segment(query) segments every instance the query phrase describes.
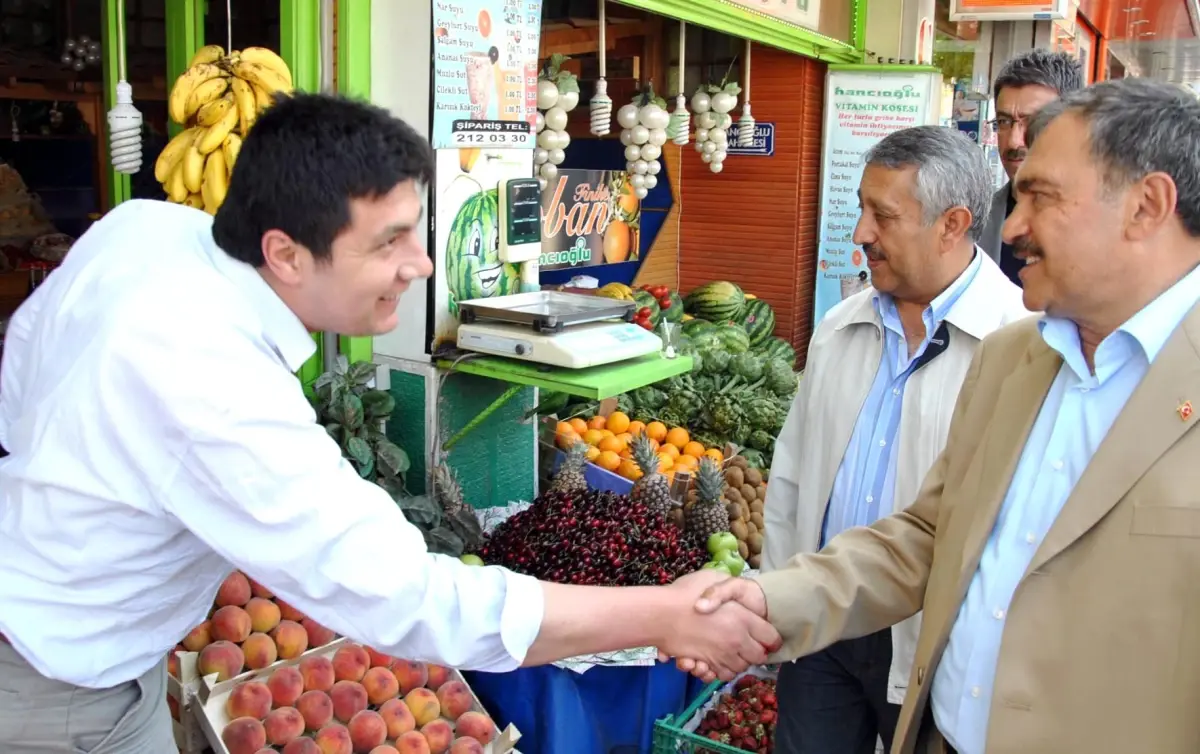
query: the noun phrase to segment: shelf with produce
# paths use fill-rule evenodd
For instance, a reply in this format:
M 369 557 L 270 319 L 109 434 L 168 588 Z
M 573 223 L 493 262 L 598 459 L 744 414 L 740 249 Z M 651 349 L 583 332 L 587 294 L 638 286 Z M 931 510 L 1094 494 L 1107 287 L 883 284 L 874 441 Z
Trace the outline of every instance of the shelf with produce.
M 595 367 L 576 369 L 556 367 L 493 356 L 456 360 L 443 359 L 438 361 L 438 366 L 444 369 L 575 396 L 588 400 L 597 401 L 692 371 L 694 361 L 688 356 L 668 358 L 655 354 L 647 356 Z

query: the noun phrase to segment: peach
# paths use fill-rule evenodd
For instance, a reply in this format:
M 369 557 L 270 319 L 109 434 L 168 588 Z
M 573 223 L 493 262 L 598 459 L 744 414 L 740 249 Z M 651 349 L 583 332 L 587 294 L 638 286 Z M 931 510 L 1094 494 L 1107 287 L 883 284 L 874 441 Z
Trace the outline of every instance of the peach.
M 321 751 L 313 739 L 304 737 L 293 740 L 282 749 L 282 754 L 321 754 Z
M 395 660 L 392 656 L 381 653 L 369 647 L 364 647 L 369 657 L 371 667 L 386 667 L 391 668 Z
M 453 678 L 453 676 L 449 668 L 439 665 L 429 664 L 427 667 L 428 675 L 428 679 L 425 685 L 432 690 L 436 691 L 445 683 Z
M 167 703 L 172 719 L 177 722 L 181 721 L 179 703 L 173 696 L 167 695 Z
M 253 670 L 263 669 L 276 662 L 278 658 L 278 649 L 273 639 L 265 633 L 251 633 L 242 645 L 246 666 Z
M 219 587 L 215 600 L 216 607 L 234 606 L 241 607 L 247 604 L 252 595 L 249 580 L 240 571 L 233 571 Z
M 298 623 L 303 620 L 306 616 L 298 610 L 287 603 L 283 599 L 276 598 L 275 601 L 280 610 L 282 620 L 290 620 Z
M 374 748 L 368 754 L 399 754 L 399 752 L 392 746 L 384 744 Z
M 363 754 L 384 743 L 387 738 L 387 727 L 382 717 L 377 712 L 370 710 L 364 710 L 355 714 L 348 724 L 349 731 L 354 751 Z
M 322 728 L 315 736 L 314 740 L 322 754 L 353 754 L 353 747 L 348 728 L 338 723 L 330 723 Z
M 472 709 L 474 701 L 471 692 L 465 683 L 461 681 L 451 681 L 444 684 L 437 690 L 436 694 L 443 715 L 452 720 L 456 720 L 463 714 Z
M 355 644 L 348 644 L 339 648 L 335 653 L 332 660 L 337 681 L 361 681 L 370 666 L 370 659 L 364 648 Z
M 297 668 L 289 666 L 280 668 L 273 673 L 267 681 L 268 688 L 272 691 L 273 706 L 277 708 L 295 705 L 297 701 L 305 690 L 303 677 Z
M 432 754 L 427 740 L 419 731 L 413 731 L 404 734 L 394 742 L 395 747 L 400 754 Z
M 307 634 L 308 638 L 308 646 L 312 648 L 324 646 L 331 642 L 336 638 L 336 634 L 331 630 L 323 626 L 312 619 L 307 617 L 300 621 Z
M 252 596 L 266 599 L 270 599 L 274 597 L 273 592 L 263 585 L 253 579 L 248 579 Z
M 333 666 L 331 661 L 328 657 L 318 656 L 310 656 L 302 659 L 299 664 L 299 671 L 303 677 L 305 691 L 327 691 L 331 690 L 336 680 Z
M 396 739 L 405 733 L 416 729 L 416 722 L 411 712 L 402 699 L 390 699 L 378 708 L 379 713 L 387 725 L 389 738 Z
M 426 688 L 418 688 L 409 692 L 404 699 L 405 703 L 412 713 L 417 726 L 421 727 L 440 716 L 441 712 L 440 704 L 434 692 Z
M 407 694 L 414 689 L 425 686 L 429 678 L 427 666 L 421 662 L 398 659 L 392 663 L 392 671 L 399 684 L 400 694 Z
M 460 738 L 455 740 L 450 749 L 448 754 L 484 754 L 484 749 L 483 745 L 473 738 Z
M 399 684 L 390 670 L 385 667 L 374 667 L 367 671 L 363 678 L 362 683 L 368 694 L 368 699 L 372 705 L 381 705 L 386 701 L 396 697 L 399 693 Z
M 198 671 L 202 677 L 216 673 L 219 681 L 226 681 L 240 674 L 244 667 L 245 659 L 242 649 L 236 644 L 226 641 L 216 641 L 201 650 L 197 662 Z
M 221 734 L 223 742 L 231 754 L 255 754 L 266 745 L 266 733 L 263 725 L 259 720 L 248 717 L 240 717 L 227 724 Z
M 181 643 L 187 651 L 198 652 L 212 642 L 211 627 L 210 621 L 205 621 L 192 629 Z
M 345 724 L 358 712 L 368 708 L 368 696 L 364 687 L 359 683 L 352 681 L 338 681 L 329 694 L 333 704 L 334 717 Z
M 431 754 L 445 754 L 449 749 L 453 741 L 454 733 L 449 723 L 444 719 L 439 718 L 428 723 L 422 727 L 420 732 L 428 742 Z
M 496 738 L 497 732 L 495 724 L 486 714 L 476 711 L 467 711 L 456 720 L 456 732 L 458 736 L 471 738 L 482 744 L 487 744 Z
M 180 665 L 180 661 L 177 652 L 179 651 L 178 647 L 168 653 L 167 660 L 167 664 L 168 674 L 174 678 L 179 679 L 181 674 Z
M 230 718 L 250 717 L 260 721 L 266 718 L 271 709 L 273 700 L 270 690 L 265 683 L 251 681 L 239 685 L 233 689 L 226 703 L 226 712 Z
M 244 608 L 251 619 L 252 630 L 256 632 L 267 633 L 274 629 L 281 621 L 280 609 L 274 602 L 263 598 L 255 597 L 250 599 Z
M 250 635 L 252 627 L 250 616 L 240 607 L 231 605 L 219 608 L 212 616 L 210 631 L 214 639 L 239 644 L 244 641 Z
M 267 716 L 264 725 L 269 743 L 275 746 L 283 746 L 302 736 L 306 727 L 305 719 L 298 710 L 292 707 L 281 707 L 271 711 Z
M 279 659 L 293 659 L 303 654 L 308 648 L 308 641 L 307 634 L 300 624 L 289 620 L 282 620 L 270 635 L 277 645 Z
M 305 720 L 307 731 L 317 731 L 331 721 L 333 717 L 333 708 L 331 698 L 323 691 L 307 691 L 297 700 L 296 707 Z

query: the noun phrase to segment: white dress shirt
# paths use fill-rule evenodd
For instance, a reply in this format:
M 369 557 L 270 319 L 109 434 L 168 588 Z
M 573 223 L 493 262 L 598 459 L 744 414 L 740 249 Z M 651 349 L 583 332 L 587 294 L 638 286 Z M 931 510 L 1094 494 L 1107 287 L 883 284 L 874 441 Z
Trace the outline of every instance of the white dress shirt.
M 224 577 L 236 566 L 323 625 L 386 653 L 465 668 L 504 671 L 519 666 L 539 630 L 545 605 L 538 581 L 498 568 L 469 567 L 452 558 L 428 554 L 421 536 L 382 489 L 359 478 L 316 419 L 294 373 L 316 350 L 308 331 L 251 267 L 230 258 L 213 243 L 210 217 L 201 211 L 158 201 L 127 201 L 80 238 L 65 261 L 18 311 L 10 323 L 0 375 L 0 442 L 12 455 L 0 461 L 0 631 L 41 674 L 84 687 L 106 688 L 142 675 L 204 618 Z

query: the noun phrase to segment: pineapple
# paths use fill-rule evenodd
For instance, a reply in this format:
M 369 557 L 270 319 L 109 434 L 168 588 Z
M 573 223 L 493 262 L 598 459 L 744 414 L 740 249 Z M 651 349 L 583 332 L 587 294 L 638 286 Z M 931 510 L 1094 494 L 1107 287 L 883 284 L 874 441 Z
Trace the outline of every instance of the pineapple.
M 632 445 L 633 459 L 644 475 L 633 484 L 631 495 L 632 502 L 644 504 L 650 512 L 666 516 L 672 505 L 668 480 L 659 470 L 659 458 L 650 440 L 643 432 L 633 438 Z
M 584 468 L 587 461 L 588 445 L 578 439 L 567 451 L 565 459 L 551 483 L 549 492 L 582 492 L 587 490 L 587 485 L 584 473 Z
M 726 488 L 726 483 L 720 466 L 710 458 L 702 459 L 695 479 L 696 493 L 696 502 L 686 510 L 685 524 L 687 533 L 697 538 L 699 542 L 706 542 L 711 535 L 729 530 L 729 516 L 722 498 Z
M 470 551 L 482 544 L 483 533 L 475 512 L 465 501 L 461 486 L 451 468 L 443 464 L 439 464 L 434 468 L 432 477 L 434 498 L 443 512 L 443 522 L 464 541 L 464 550 Z

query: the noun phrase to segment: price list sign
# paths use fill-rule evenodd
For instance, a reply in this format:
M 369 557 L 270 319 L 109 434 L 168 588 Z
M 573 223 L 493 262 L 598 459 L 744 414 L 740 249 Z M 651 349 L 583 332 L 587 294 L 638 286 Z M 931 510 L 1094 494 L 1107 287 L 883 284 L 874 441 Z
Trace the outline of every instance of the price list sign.
M 433 70 L 434 104 L 432 143 L 437 149 L 471 147 L 510 148 L 531 148 L 533 144 L 531 125 L 536 109 L 537 67 L 542 0 L 434 0 Z

